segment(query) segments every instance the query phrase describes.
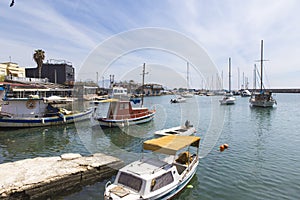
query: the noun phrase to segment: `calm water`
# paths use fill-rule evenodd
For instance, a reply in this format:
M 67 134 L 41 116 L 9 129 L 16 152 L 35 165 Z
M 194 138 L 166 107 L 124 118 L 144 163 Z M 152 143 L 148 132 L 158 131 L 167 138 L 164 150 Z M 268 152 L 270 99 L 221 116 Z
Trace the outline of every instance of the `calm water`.
M 278 107 L 271 109 L 249 108 L 248 98 L 237 97 L 236 105 L 228 106 L 220 106 L 217 100 L 222 97 L 206 97 L 196 96 L 183 104 L 170 104 L 169 101 L 172 96 L 152 97 L 146 98 L 146 105 L 156 107 L 157 113 L 154 121 L 138 126 L 120 129 L 109 129 L 101 130 L 93 121 L 58 127 L 37 128 L 9 131 L 0 130 L 0 163 L 41 156 L 53 156 L 68 152 L 80 153 L 84 155 L 100 152 L 119 157 L 127 163 L 137 159 L 141 156 L 142 141 L 153 137 L 153 132 L 160 129 L 180 125 L 188 118 L 198 130 L 197 135 L 202 138 L 201 160 L 196 175 L 191 181 L 192 189 L 186 189 L 175 199 L 282 199 L 300 199 L 300 94 L 278 94 L 274 97 L 278 100 Z M 105 184 L 110 178 L 102 182 L 85 187 L 80 191 L 67 196 L 55 197 L 59 199 L 102 199 Z M 219 153 L 218 146 L 224 143 L 229 143 L 229 149 Z M 99 115 L 104 115 L 103 111 L 107 108 L 107 104 L 98 106 Z

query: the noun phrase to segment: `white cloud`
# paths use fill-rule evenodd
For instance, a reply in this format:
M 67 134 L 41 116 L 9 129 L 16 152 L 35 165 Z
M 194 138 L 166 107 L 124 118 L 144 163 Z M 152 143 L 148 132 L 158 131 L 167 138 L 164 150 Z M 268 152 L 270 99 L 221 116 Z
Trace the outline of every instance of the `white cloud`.
M 113 35 L 133 28 L 156 27 L 169 28 L 186 35 L 204 48 L 217 66 L 221 74 L 223 70 L 225 87 L 227 87 L 226 75 L 228 70 L 228 57 L 232 57 L 233 77 L 233 87 L 237 89 L 237 69 L 240 68 L 240 73 L 245 72 L 251 82 L 254 62 L 260 58 L 260 39 L 265 40 L 265 58 L 271 60 L 265 64 L 271 87 L 293 87 L 300 84 L 296 77 L 288 74 L 299 73 L 297 68 L 300 61 L 299 54 L 300 17 L 297 9 L 300 3 L 294 0 L 285 1 L 281 0 L 275 1 L 268 0 L 238 1 L 234 0 L 218 1 L 179 1 L 175 0 L 165 1 L 133 1 L 129 0 L 117 2 L 113 1 L 35 1 L 17 1 L 14 7 L 10 8 L 7 2 L 0 1 L 0 19 L 3 29 L 0 33 L 1 42 L 0 57 L 1 61 L 6 61 L 10 55 L 22 66 L 36 65 L 32 59 L 32 52 L 37 48 L 46 49 L 47 59 L 53 58 L 64 59 L 72 61 L 79 72 L 79 66 L 94 48 L 103 41 Z M 170 59 L 157 53 L 147 58 L 148 63 L 155 63 L 162 66 L 170 66 L 163 59 Z M 146 55 L 139 54 L 124 57 L 131 63 L 143 63 Z M 172 65 L 181 66 L 186 62 L 171 59 Z M 288 79 L 283 78 L 278 79 L 279 74 L 287 74 Z M 184 77 L 185 67 L 177 68 Z M 190 47 L 184 47 L 188 52 Z M 105 55 L 110 52 L 100 52 Z M 125 59 L 121 62 L 126 63 Z

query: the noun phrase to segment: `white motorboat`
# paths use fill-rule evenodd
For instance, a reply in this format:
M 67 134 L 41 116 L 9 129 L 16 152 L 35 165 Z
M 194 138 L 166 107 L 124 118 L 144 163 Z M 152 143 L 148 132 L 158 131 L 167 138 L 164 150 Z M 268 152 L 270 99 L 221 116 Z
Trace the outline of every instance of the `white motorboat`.
M 181 96 L 185 98 L 190 98 L 194 97 L 194 94 L 189 92 L 184 92 L 186 93 L 182 93 Z
M 185 123 L 185 125 L 169 128 L 167 129 L 159 130 L 153 133 L 156 135 L 162 136 L 169 135 L 191 135 L 196 132 L 196 129 L 192 126 L 194 125 L 190 125 L 190 122 L 187 120 Z
M 113 185 L 109 181 L 105 187 L 104 200 L 135 200 L 150 199 L 154 200 L 158 199 L 165 200 L 173 197 L 187 185 L 195 174 L 199 161 L 198 153 L 199 151 L 200 138 L 195 136 L 185 136 L 169 135 L 150 140 L 144 142 L 143 147 L 144 150 L 148 150 L 166 155 L 167 156 L 163 159 L 144 158 L 129 164 L 119 170 Z M 179 152 L 184 150 L 189 150 L 180 153 Z M 194 150 L 195 154 L 192 154 L 192 150 Z
M 247 89 L 245 89 L 241 91 L 241 97 L 250 97 L 251 96 L 251 92 Z
M 235 104 L 236 98 L 230 93 L 226 93 L 223 98 L 224 99 L 219 100 L 220 104 L 223 105 L 230 105 Z
M 186 99 L 184 97 L 180 96 L 175 98 L 174 98 L 169 101 L 172 103 L 181 103 L 186 102 Z

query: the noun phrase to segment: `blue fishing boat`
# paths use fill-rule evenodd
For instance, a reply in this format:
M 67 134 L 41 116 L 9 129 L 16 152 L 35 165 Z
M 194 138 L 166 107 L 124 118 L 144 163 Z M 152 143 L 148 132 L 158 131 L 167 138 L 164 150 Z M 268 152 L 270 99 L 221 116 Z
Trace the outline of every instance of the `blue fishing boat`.
M 35 95 L 24 98 L 7 98 L 7 92 L 6 92 L 1 104 L 0 119 L 0 127 L 11 128 L 19 128 L 36 127 L 56 125 L 71 123 L 88 119 L 90 118 L 93 110 L 91 108 L 81 112 L 75 111 L 69 111 L 65 109 L 61 108 L 54 107 L 49 103 L 47 103 L 44 99 L 39 97 Z

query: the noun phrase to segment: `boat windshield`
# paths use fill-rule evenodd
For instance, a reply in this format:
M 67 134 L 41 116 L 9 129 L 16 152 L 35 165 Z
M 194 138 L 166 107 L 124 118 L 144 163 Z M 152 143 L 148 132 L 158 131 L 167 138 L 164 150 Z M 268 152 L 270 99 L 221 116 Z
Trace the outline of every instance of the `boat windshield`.
M 170 184 L 174 181 L 174 179 L 172 175 L 172 172 L 170 171 L 156 178 L 152 179 L 151 184 L 151 191 L 154 191 L 163 187 Z
M 136 191 L 139 192 L 141 188 L 142 184 L 142 179 L 141 179 L 130 174 L 129 174 L 122 172 L 121 172 L 118 179 L 118 183 L 123 185 Z

